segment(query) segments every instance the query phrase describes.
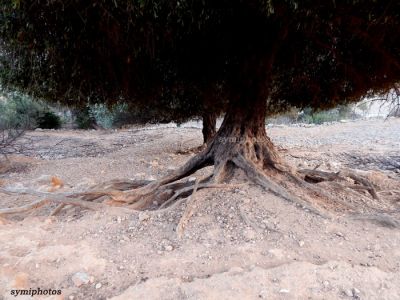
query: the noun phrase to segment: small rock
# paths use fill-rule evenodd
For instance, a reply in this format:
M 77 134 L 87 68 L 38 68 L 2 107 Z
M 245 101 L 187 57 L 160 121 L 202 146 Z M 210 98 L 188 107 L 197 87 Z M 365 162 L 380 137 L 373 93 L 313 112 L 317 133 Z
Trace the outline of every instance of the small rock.
M 288 294 L 290 291 L 287 289 L 280 289 L 279 293 L 286 294 Z
M 298 243 L 300 247 L 303 247 L 305 243 L 304 241 L 300 240 Z
M 197 180 L 197 178 L 193 176 L 194 177 L 189 177 L 188 180 L 188 182 L 193 182 Z
M 75 286 L 80 287 L 80 286 L 88 284 L 90 282 L 90 278 L 88 274 L 83 272 L 77 272 L 72 276 L 72 280 Z
M 353 288 L 352 292 L 353 290 L 353 295 L 357 295 L 361 293 L 361 291 L 356 288 Z
M 268 299 L 268 294 L 267 290 L 262 290 L 261 292 L 260 290 L 259 297 L 259 298 L 264 299 Z
M 95 286 L 96 289 L 100 289 L 102 286 L 102 284 L 101 283 L 97 283 Z
M 146 220 L 150 219 L 150 215 L 145 212 L 141 212 L 139 215 L 139 221 L 142 222 L 146 221 Z
M 70 300 L 74 300 L 76 298 L 72 295 L 71 295 L 67 298 Z
M 348 289 L 344 291 L 345 295 L 349 297 L 353 297 L 353 291 L 349 289 Z
M 172 251 L 173 250 L 173 246 L 169 245 L 167 245 L 163 248 L 167 251 Z
M 159 162 L 156 160 L 154 160 L 149 164 L 154 167 L 159 166 Z

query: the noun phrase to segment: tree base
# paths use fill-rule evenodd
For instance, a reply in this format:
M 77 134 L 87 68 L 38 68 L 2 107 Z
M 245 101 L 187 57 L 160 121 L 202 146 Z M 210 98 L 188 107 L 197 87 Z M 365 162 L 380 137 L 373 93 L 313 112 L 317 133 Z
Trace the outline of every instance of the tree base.
M 0 210 L 0 216 L 4 215 L 19 214 L 34 210 L 50 203 L 57 203 L 58 205 L 51 215 L 55 215 L 61 212 L 66 206 L 77 206 L 93 210 L 104 210 L 112 206 L 111 210 L 117 213 L 124 213 L 143 210 L 170 210 L 189 197 L 189 204 L 196 190 L 208 188 L 232 188 L 238 186 L 231 181 L 237 181 L 238 169 L 252 182 L 264 188 L 277 196 L 321 217 L 330 218 L 329 205 L 338 205 L 352 210 L 356 210 L 351 203 L 338 199 L 325 191 L 329 188 L 338 188 L 352 195 L 364 200 L 374 200 L 379 201 L 379 196 L 373 185 L 363 175 L 351 170 L 347 169 L 337 173 L 332 173 L 316 170 L 303 170 L 295 171 L 281 160 L 269 139 L 265 135 L 258 139 L 248 137 L 233 141 L 217 136 L 203 151 L 193 157 L 184 165 L 170 174 L 156 181 L 137 180 L 129 181 L 112 181 L 93 187 L 89 190 L 81 193 L 67 194 L 44 193 L 30 190 L 0 190 L 8 193 L 31 194 L 38 196 L 41 200 L 19 208 Z M 201 169 L 211 165 L 215 166 L 212 174 L 202 179 L 191 181 L 184 179 Z M 190 218 L 192 212 L 188 212 L 185 218 Z M 184 228 L 185 221 L 180 226 Z
M 96 186 L 85 192 L 70 194 L 41 193 L 36 191 L 25 190 L 11 191 L 4 189 L 0 191 L 35 195 L 41 198 L 38 202 L 18 208 L 0 210 L 0 215 L 19 214 L 33 210 L 49 203 L 58 203 L 57 208 L 50 214 L 55 215 L 61 212 L 67 206 L 79 206 L 87 209 L 102 210 L 111 206 L 116 213 L 123 213 L 144 210 L 173 210 L 180 202 L 188 200 L 187 209 L 179 226 L 181 232 L 194 210 L 193 197 L 197 190 L 208 188 L 231 188 L 237 186 L 231 183 L 244 180 L 238 177 L 238 171 L 243 174 L 252 182 L 262 187 L 277 196 L 321 217 L 330 218 L 330 211 L 335 210 L 340 207 L 357 213 L 357 207 L 347 199 L 352 198 L 360 199 L 364 208 L 372 210 L 381 204 L 378 193 L 366 177 L 352 170 L 344 170 L 338 173 L 330 173 L 317 170 L 302 170 L 296 171 L 282 160 L 277 150 L 265 132 L 263 107 L 265 103 L 258 107 L 250 107 L 250 112 L 242 107 L 237 108 L 233 107 L 231 112 L 227 114 L 218 132 L 202 151 L 197 154 L 181 167 L 161 179 L 154 181 L 139 180 L 133 181 L 113 181 Z M 209 166 L 214 166 L 213 172 L 204 178 L 191 181 L 185 179 L 199 170 Z

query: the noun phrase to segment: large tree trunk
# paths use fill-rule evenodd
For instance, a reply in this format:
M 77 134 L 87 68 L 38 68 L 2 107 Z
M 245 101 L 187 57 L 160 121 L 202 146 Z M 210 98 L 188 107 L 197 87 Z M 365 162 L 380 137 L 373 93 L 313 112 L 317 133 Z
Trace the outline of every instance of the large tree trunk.
M 202 116 L 203 126 L 202 130 L 203 136 L 203 143 L 207 145 L 207 143 L 208 145 L 214 136 L 215 136 L 216 132 L 216 128 L 217 114 L 212 112 L 205 112 Z
M 278 171 L 287 169 L 283 163 L 275 147 L 269 138 L 266 133 L 265 127 L 266 105 L 264 97 L 258 97 L 254 94 L 250 93 L 232 102 L 228 109 L 221 127 L 206 151 L 208 151 L 213 160 L 215 168 L 215 178 L 218 182 L 230 177 L 232 170 L 236 167 L 242 168 L 242 166 L 238 166 L 238 160 L 244 159 L 260 170 L 273 170 Z

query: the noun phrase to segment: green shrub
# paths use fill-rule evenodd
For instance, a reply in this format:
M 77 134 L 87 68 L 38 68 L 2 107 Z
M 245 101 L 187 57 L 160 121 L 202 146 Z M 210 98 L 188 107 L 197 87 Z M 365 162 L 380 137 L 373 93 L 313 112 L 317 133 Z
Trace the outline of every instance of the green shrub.
M 132 114 L 128 111 L 128 105 L 124 103 L 117 103 L 112 106 L 108 106 L 104 104 L 90 104 L 83 108 L 77 111 L 76 116 L 76 123 L 80 129 L 90 129 L 94 128 L 98 126 L 102 128 L 107 129 L 119 127 L 130 122 L 132 118 Z
M 38 123 L 38 127 L 44 129 L 59 129 L 61 126 L 61 121 L 60 117 L 53 112 L 51 111 L 47 111 L 40 115 L 37 121 Z
M 87 106 L 82 109 L 80 109 L 75 112 L 76 116 L 76 117 L 75 121 L 79 129 L 93 129 L 94 127 L 95 122 L 96 122 L 91 115 L 89 106 Z
M 38 119 L 45 108 L 42 103 L 34 101 L 33 99 L 26 95 L 16 92 L 12 92 L 10 93 L 4 93 L 1 95 L 0 108 L 0 125 L 2 129 L 6 128 L 23 129 L 33 129 L 37 127 Z

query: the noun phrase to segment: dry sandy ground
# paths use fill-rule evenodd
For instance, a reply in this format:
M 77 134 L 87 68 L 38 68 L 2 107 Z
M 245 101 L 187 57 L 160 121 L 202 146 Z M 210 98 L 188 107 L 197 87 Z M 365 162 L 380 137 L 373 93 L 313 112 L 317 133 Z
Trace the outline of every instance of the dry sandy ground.
M 400 195 L 395 193 L 383 194 L 379 203 L 366 203 L 375 208 L 374 212 L 392 216 L 390 221 L 353 218 L 351 214 L 341 210 L 331 211 L 332 218 L 324 219 L 289 203 L 252 184 L 248 183 L 237 188 L 198 191 L 194 198 L 198 207 L 189 222 L 182 238 L 178 239 L 175 229 L 185 208 L 185 201 L 174 210 L 144 212 L 121 216 L 108 213 L 87 211 L 77 208 L 69 208 L 56 217 L 47 217 L 54 207 L 46 207 L 27 215 L 11 217 L 0 220 L 0 299 L 291 299 L 400 299 Z M 191 154 L 176 154 L 181 150 L 197 146 L 201 141 L 201 130 L 189 124 L 178 128 L 165 126 L 127 129 L 114 131 L 36 131 L 28 134 L 34 143 L 24 156 L 14 157 L 12 168 L 0 178 L 3 186 L 28 186 L 42 190 L 50 187 L 49 177 L 58 176 L 66 184 L 60 191 L 82 190 L 94 184 L 117 178 L 156 178 L 185 162 Z M 287 159 L 299 167 L 313 167 L 317 165 L 326 170 L 336 170 L 343 166 L 366 170 L 380 170 L 371 173 L 383 183 L 400 180 L 400 119 L 386 120 L 371 120 L 312 127 L 271 127 L 268 131 Z M 10 295 L 13 289 L 61 289 L 63 295 L 35 297 Z M 13 196 L 0 194 L 0 208 L 21 206 L 36 199 L 31 196 Z

